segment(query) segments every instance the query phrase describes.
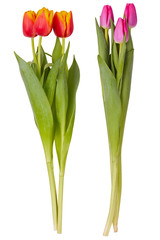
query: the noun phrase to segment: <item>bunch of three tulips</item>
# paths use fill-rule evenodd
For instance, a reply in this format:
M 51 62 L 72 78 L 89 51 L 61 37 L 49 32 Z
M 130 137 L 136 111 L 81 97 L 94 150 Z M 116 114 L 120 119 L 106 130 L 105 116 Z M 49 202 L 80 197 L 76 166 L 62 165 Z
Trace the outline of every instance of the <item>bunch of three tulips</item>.
M 135 27 L 137 23 L 137 16 L 134 4 L 127 4 L 124 13 L 124 17 L 118 19 L 116 26 L 114 24 L 114 15 L 111 6 L 107 5 L 104 6 L 100 17 L 100 27 L 96 20 L 96 24 L 99 50 L 98 60 L 100 71 L 102 90 L 108 135 L 110 155 L 111 175 L 111 192 L 110 207 L 108 217 L 104 231 L 104 235 L 108 236 L 112 223 L 115 231 L 118 231 L 118 222 L 120 206 L 122 184 L 121 161 L 121 152 L 125 122 L 130 92 L 134 50 L 131 35 L 131 28 Z M 110 41 L 108 32 L 111 27 L 111 39 Z
M 76 98 L 76 93 L 79 82 L 80 74 L 78 65 L 74 57 L 71 67 L 68 70 L 67 60 L 70 44 L 70 42 L 65 53 L 65 38 L 70 36 L 73 31 L 73 19 L 72 12 L 67 13 L 66 11 L 57 12 L 54 14 L 46 8 L 43 8 L 36 13 L 33 11 L 28 11 L 24 13 L 22 27 L 24 36 L 31 38 L 33 57 L 33 61 L 27 63 L 15 53 L 20 69 L 21 75 L 25 85 L 32 108 L 34 115 L 35 122 L 40 134 L 45 154 L 48 173 L 51 193 L 53 219 L 54 227 L 58 233 L 62 233 L 62 216 L 63 194 L 63 188 L 65 167 L 67 155 L 71 140 L 75 116 Z M 52 54 L 45 53 L 41 45 L 42 41 L 42 36 L 47 36 L 51 33 L 52 29 L 57 37 L 55 45 Z M 55 142 L 59 165 L 59 185 L 58 202 L 57 199 L 57 195 L 53 165 L 53 143 L 55 139 Z M 37 52 L 35 52 L 34 39 L 39 34 L 39 42 Z M 52 62 L 48 63 L 46 55 L 51 56 Z M 63 39 L 61 44 L 59 37 Z

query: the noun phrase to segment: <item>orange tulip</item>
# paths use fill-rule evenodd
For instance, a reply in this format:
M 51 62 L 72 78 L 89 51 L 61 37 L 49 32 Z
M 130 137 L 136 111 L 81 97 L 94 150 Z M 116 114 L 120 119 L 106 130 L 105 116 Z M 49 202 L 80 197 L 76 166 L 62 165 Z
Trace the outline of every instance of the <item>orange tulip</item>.
M 53 28 L 54 32 L 57 37 L 65 38 L 70 36 L 72 34 L 74 26 L 73 28 L 73 19 L 71 10 L 68 14 L 66 11 L 60 11 L 62 12 L 57 12 L 54 14 L 53 21 Z
M 28 11 L 24 13 L 23 20 L 23 25 L 22 23 L 23 27 L 22 25 L 23 29 L 23 32 L 24 36 L 33 38 L 34 37 L 37 35 L 35 31 L 34 24 L 36 17 L 36 15 L 34 11 Z
M 44 36 L 48 36 L 52 29 L 53 21 L 53 10 L 49 11 L 48 9 L 44 8 L 40 9 L 37 13 L 37 14 L 35 22 L 35 30 L 37 35 Z

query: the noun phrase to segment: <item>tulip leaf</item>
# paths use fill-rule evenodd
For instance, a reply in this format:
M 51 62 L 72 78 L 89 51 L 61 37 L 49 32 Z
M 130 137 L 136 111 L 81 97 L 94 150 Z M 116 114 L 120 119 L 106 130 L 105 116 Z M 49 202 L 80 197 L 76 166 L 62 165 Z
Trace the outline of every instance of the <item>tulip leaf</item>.
M 121 94 L 122 110 L 122 129 L 124 129 L 125 120 L 128 106 L 129 99 L 130 93 L 131 81 L 132 75 L 133 61 L 134 51 L 133 49 L 126 53 L 126 57 L 125 62 L 123 74 L 122 87 Z
M 43 86 L 47 78 L 50 71 L 50 69 L 47 63 L 44 68 L 44 70 L 40 79 L 40 82 L 42 86 Z M 47 66 L 48 66 L 48 67 L 47 68 Z
M 74 107 L 74 111 L 72 115 L 67 129 L 64 137 L 63 146 L 63 154 L 62 158 L 63 160 L 61 164 L 61 171 L 64 172 L 65 168 L 66 160 L 70 144 L 72 136 L 73 129 L 75 117 L 75 109 Z
M 57 61 L 62 55 L 62 46 L 60 41 L 58 37 L 57 36 L 55 46 L 53 50 L 52 57 L 52 61 L 53 63 Z
M 42 46 L 41 47 L 41 72 L 43 75 L 44 68 L 47 63 L 47 60 L 46 55 Z M 37 50 L 36 55 L 38 59 L 38 47 Z
M 47 163 L 48 162 L 52 161 L 52 155 L 53 135 L 53 118 L 51 108 L 45 93 L 38 79 L 30 65 L 27 63 L 15 53 L 19 66 L 22 78 L 24 82 L 33 111 L 35 120 L 40 134 L 44 149 L 46 158 Z
M 111 69 L 112 71 L 114 76 L 116 76 L 116 74 L 114 64 L 113 56 L 114 56 L 113 52 L 114 40 L 114 33 L 115 27 L 113 22 L 111 18 Z
M 75 58 L 74 56 L 73 62 L 69 70 L 68 77 L 68 105 L 67 116 L 67 120 L 66 129 L 67 129 L 71 120 L 72 116 L 73 115 L 75 111 L 76 101 L 76 92 L 79 84 L 80 76 L 80 71 L 77 63 Z
M 118 55 L 117 46 L 115 42 L 113 42 L 113 60 L 116 70 L 118 69 L 119 56 Z
M 107 65 L 101 57 L 102 56 L 98 56 L 98 60 L 100 71 L 102 89 L 104 105 L 106 120 L 108 132 L 108 136 L 110 149 L 114 155 L 115 156 L 117 156 L 118 151 L 119 147 L 120 129 L 121 113 L 121 102 L 120 97 L 118 92 L 116 80 L 113 74 Z
M 40 78 L 39 73 L 38 65 L 36 63 L 32 62 L 31 65 L 32 68 L 34 72 L 38 79 Z
M 59 162 L 60 166 L 61 172 L 64 173 L 67 155 L 69 148 L 72 135 L 73 128 L 74 124 L 75 115 L 76 103 L 76 93 L 79 83 L 80 73 L 78 65 L 75 59 L 74 57 L 73 62 L 69 70 L 68 79 L 68 103 L 67 118 L 66 131 L 64 135 L 65 136 L 60 135 L 60 131 L 59 127 L 58 129 L 59 135 L 56 133 L 55 142 L 61 146 L 60 154 L 59 155 L 61 154 Z M 62 136 L 63 140 L 62 142 L 62 140 L 59 136 L 61 136 Z M 57 138 L 58 135 L 58 139 Z
M 99 27 L 97 20 L 98 19 L 95 19 L 96 27 L 98 42 L 98 48 L 99 54 L 102 58 L 107 64 L 108 66 L 109 62 L 108 62 L 109 60 L 109 47 L 108 49 L 105 37 L 103 30 Z
M 121 92 L 122 78 L 124 65 L 125 61 L 126 51 L 126 41 L 125 43 L 126 39 L 126 35 L 124 38 L 124 41 L 123 41 L 121 50 L 118 63 L 117 72 L 117 77 L 116 75 L 117 81 L 117 86 L 120 94 Z
M 66 67 L 66 63 L 69 49 L 69 45 L 66 52 L 64 55 L 63 59 L 59 68 L 59 71 L 57 79 L 56 94 L 55 98 L 56 108 L 56 113 L 58 122 L 59 122 L 62 133 L 64 134 L 65 130 L 66 122 L 66 116 L 68 105 L 68 88 L 67 84 Z
M 60 168 L 61 170 L 61 166 L 63 161 L 63 144 L 66 126 L 66 117 L 68 106 L 68 92 L 67 75 L 66 68 L 68 53 L 70 44 L 69 44 L 65 54 L 64 55 L 60 65 L 57 79 L 57 83 L 55 97 L 56 118 L 56 124 L 55 141 L 57 154 Z
M 58 59 L 53 65 L 47 77 L 46 81 L 44 85 L 44 89 L 46 94 L 48 98 L 48 100 L 50 104 L 50 106 L 52 106 L 55 93 L 56 83 L 56 81 L 58 73 L 60 63 L 60 59 Z

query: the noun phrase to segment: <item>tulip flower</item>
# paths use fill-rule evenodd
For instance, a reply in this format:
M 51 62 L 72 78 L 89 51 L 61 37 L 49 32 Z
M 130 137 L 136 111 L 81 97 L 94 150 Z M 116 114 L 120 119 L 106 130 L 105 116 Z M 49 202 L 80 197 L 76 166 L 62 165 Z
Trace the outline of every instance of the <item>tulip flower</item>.
M 129 34 L 128 30 L 127 23 L 126 19 L 123 20 L 122 18 L 119 18 L 116 25 L 114 33 L 114 41 L 117 43 L 122 43 L 124 39 L 125 33 L 126 35 L 126 43 L 129 39 Z
M 36 15 L 34 11 L 28 11 L 24 13 L 23 20 L 23 32 L 24 36 L 28 37 L 33 38 L 37 35 L 35 31 L 34 24 L 36 17 Z
M 64 38 L 68 37 L 72 34 L 74 26 L 73 25 L 73 19 L 71 10 L 68 14 L 66 11 L 60 11 L 62 12 L 57 12 L 54 14 L 53 21 L 53 28 L 54 32 L 57 37 Z
M 37 34 L 37 35 L 44 36 L 48 36 L 52 29 L 53 19 L 53 10 L 49 11 L 48 9 L 44 8 L 40 9 L 37 13 L 37 14 L 35 22 L 35 30 Z
M 124 14 L 129 26 L 129 28 L 132 28 L 136 26 L 137 22 L 137 16 L 136 9 L 134 5 L 135 4 L 126 4 L 126 8 L 125 9 Z
M 105 37 L 108 47 L 109 45 L 108 31 L 111 27 L 111 18 L 114 23 L 114 17 L 112 9 L 112 7 L 108 5 L 105 5 L 102 10 L 102 12 L 100 18 L 100 23 L 101 27 L 105 29 Z
M 112 9 L 112 7 L 108 5 L 105 5 L 102 10 L 102 12 L 100 18 L 100 24 L 102 28 L 106 29 L 106 28 L 110 29 L 111 27 L 111 18 L 114 23 L 114 17 Z

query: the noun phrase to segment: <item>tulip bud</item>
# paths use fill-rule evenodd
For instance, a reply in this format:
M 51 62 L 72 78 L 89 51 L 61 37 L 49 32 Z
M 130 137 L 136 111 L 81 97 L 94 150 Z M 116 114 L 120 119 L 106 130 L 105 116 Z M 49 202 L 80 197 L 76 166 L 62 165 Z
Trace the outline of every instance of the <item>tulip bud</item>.
M 111 18 L 114 23 L 114 17 L 112 9 L 112 7 L 108 5 L 105 5 L 102 10 L 102 12 L 100 18 L 100 23 L 101 27 L 105 29 L 108 28 L 108 29 L 111 28 Z
M 126 4 L 126 8 L 125 9 L 124 14 L 129 26 L 129 28 L 132 28 L 136 26 L 137 22 L 137 16 L 136 9 L 134 5 L 135 4 Z
M 122 18 L 119 18 L 116 25 L 114 33 L 114 41 L 117 43 L 122 43 L 124 39 L 125 33 L 126 35 L 126 43 L 129 39 L 129 34 L 128 30 L 127 23 L 126 19 L 123 20 Z
M 34 11 L 27 11 L 26 13 L 25 11 L 23 18 L 23 22 L 22 26 L 23 28 L 23 32 L 24 36 L 28 37 L 33 38 L 37 35 L 35 32 L 34 24 L 36 17 L 36 15 Z
M 68 14 L 66 11 L 60 11 L 62 12 L 57 12 L 54 14 L 53 21 L 53 28 L 54 32 L 57 37 L 65 38 L 70 36 L 72 34 L 74 26 L 73 25 L 73 19 L 71 10 Z
M 37 14 L 35 22 L 35 30 L 37 34 L 37 35 L 44 36 L 48 36 L 52 29 L 53 21 L 53 10 L 49 11 L 48 9 L 44 8 L 40 9 L 37 13 Z

